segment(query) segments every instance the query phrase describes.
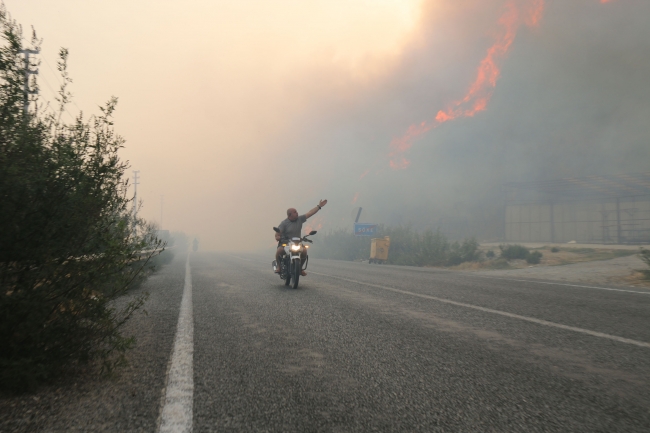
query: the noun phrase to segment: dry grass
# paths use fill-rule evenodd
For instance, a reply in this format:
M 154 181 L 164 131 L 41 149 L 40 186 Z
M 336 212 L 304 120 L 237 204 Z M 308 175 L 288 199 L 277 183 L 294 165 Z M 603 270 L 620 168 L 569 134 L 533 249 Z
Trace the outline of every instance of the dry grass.
M 515 269 L 518 262 L 526 263 L 525 260 L 518 260 L 508 261 L 504 259 L 497 259 L 499 258 L 491 260 L 485 260 L 478 262 L 465 262 L 455 266 L 448 267 L 448 269 L 454 270 L 469 271 L 479 270 L 494 269 Z
M 551 246 L 539 248 L 531 248 L 530 251 L 538 251 L 543 254 L 540 263 L 533 266 L 557 266 L 585 262 L 601 260 L 606 260 L 638 254 L 638 250 L 634 249 L 627 250 L 603 248 L 580 248 L 562 247 L 556 252 L 551 252 Z M 508 266 L 514 269 L 523 268 L 532 266 L 524 260 L 509 260 Z M 475 269 L 486 269 L 495 268 L 494 263 L 497 260 L 487 260 L 476 268 L 463 268 L 468 270 Z M 498 254 L 498 249 L 490 248 L 481 248 L 484 253 L 491 249 Z M 461 270 L 461 266 L 453 268 Z M 500 264 L 497 267 L 503 268 Z
M 634 271 L 632 274 L 622 279 L 626 285 L 635 286 L 641 286 L 650 288 L 650 282 L 642 272 L 638 271 Z
M 578 248 L 562 247 L 556 252 L 551 252 L 551 247 L 531 248 L 530 251 L 540 251 L 543 255 L 539 264 L 532 265 L 523 260 L 514 260 L 506 261 L 498 257 L 498 249 L 484 247 L 480 250 L 485 254 L 489 249 L 497 253 L 497 257 L 479 262 L 466 262 L 456 266 L 448 267 L 453 270 L 468 271 L 494 269 L 518 269 L 530 267 L 557 266 L 600 260 L 606 260 L 638 254 L 638 250 L 628 250 L 601 248 Z M 634 281 L 644 278 L 642 273 L 638 272 L 638 276 L 634 277 Z

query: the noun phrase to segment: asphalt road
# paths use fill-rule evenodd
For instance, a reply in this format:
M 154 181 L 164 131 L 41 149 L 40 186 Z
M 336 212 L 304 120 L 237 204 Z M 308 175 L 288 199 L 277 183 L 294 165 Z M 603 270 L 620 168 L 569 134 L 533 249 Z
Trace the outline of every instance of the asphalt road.
M 271 273 L 269 259 L 253 256 L 231 256 L 203 253 L 191 257 L 194 324 L 194 382 L 193 431 L 353 431 L 469 431 L 510 431 L 615 432 L 650 431 L 650 291 L 628 292 L 487 278 L 454 272 L 320 260 L 311 260 L 308 278 L 303 278 L 297 291 L 287 287 Z
M 108 382 L 99 380 L 43 390 L 39 395 L 0 401 L 0 431 L 154 431 L 165 424 L 161 412 L 177 416 L 181 432 L 185 421 L 196 432 L 363 432 L 367 431 L 404 432 L 650 432 L 650 291 L 644 289 L 581 287 L 551 283 L 491 278 L 469 273 L 311 259 L 308 273 L 297 290 L 286 287 L 270 268 L 270 257 L 200 253 L 190 256 L 190 281 L 186 277 L 186 261 L 182 256 L 150 278 L 143 289 L 149 291 L 148 314 L 136 316 L 127 328 L 135 333 L 139 344 L 130 356 L 131 366 L 118 378 Z M 191 289 L 191 314 L 182 334 L 191 338 L 179 345 L 177 324 L 188 282 Z M 189 404 L 189 418 L 180 411 L 164 410 L 167 393 L 174 394 L 177 402 Z M 176 369 L 172 354 L 177 343 L 182 366 Z M 188 375 L 183 381 L 172 377 L 175 370 Z

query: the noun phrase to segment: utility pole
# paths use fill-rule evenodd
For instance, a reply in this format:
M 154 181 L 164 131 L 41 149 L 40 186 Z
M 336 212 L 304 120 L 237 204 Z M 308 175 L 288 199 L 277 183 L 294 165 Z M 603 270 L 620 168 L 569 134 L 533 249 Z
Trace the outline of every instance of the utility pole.
M 164 195 L 161 195 L 161 206 L 160 223 L 160 230 L 164 229 L 163 228 L 163 205 Z
M 138 174 L 139 176 L 139 170 L 137 171 L 133 171 L 134 175 L 134 183 L 133 181 L 134 186 L 134 190 L 133 209 L 133 216 L 134 224 L 137 218 L 137 186 L 139 183 L 139 179 Z
M 30 75 L 36 75 L 39 73 L 38 69 L 32 71 L 30 68 L 30 54 L 39 54 L 41 50 L 35 50 L 25 49 L 18 52 L 24 55 L 24 61 L 25 65 L 24 72 L 25 76 L 24 83 L 24 115 L 27 115 L 29 107 L 29 94 L 38 94 L 37 90 L 32 91 L 29 87 L 29 79 Z

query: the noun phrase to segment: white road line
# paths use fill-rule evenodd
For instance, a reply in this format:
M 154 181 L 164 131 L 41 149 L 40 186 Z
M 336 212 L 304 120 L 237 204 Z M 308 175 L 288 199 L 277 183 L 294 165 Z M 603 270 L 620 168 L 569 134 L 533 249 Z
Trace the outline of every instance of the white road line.
M 638 291 L 623 289 L 608 288 L 604 287 L 581 285 L 564 283 L 557 281 L 544 281 L 528 279 L 517 279 L 500 277 L 496 277 L 465 272 L 464 275 L 488 279 L 494 279 L 507 281 L 511 281 L 533 283 L 580 288 L 585 288 L 601 290 L 610 291 L 650 295 L 650 291 Z M 241 257 L 233 256 L 234 257 L 242 260 L 254 262 L 267 263 L 259 260 L 253 260 Z M 423 273 L 427 273 L 429 272 L 418 271 Z M 455 271 L 448 271 L 449 274 Z
M 507 281 L 525 282 L 552 285 L 558 285 L 571 287 L 584 288 L 595 289 L 609 291 L 613 291 L 639 294 L 650 295 L 650 291 L 645 292 L 643 291 L 637 291 L 622 289 L 607 288 L 594 286 L 579 285 L 557 282 L 549 282 L 534 280 L 517 279 L 497 277 L 481 275 L 471 275 L 473 276 L 481 278 L 502 280 Z
M 513 278 L 493 277 L 486 275 L 479 275 L 469 272 L 463 272 L 464 275 L 480 278 L 485 278 L 494 280 L 515 281 L 522 283 L 530 283 L 547 284 L 555 286 L 577 287 L 583 289 L 589 289 L 606 290 L 614 292 L 635 293 L 642 295 L 650 295 L 650 290 L 646 292 L 642 292 L 637 290 L 615 289 L 609 287 L 585 286 L 578 284 L 574 284 L 562 283 L 558 281 L 521 280 Z M 260 260 L 253 260 L 242 257 L 232 256 L 238 259 L 245 260 L 250 262 L 267 263 Z M 432 272 L 417 269 L 418 272 L 432 274 Z M 451 271 L 444 269 L 440 269 L 446 273 L 454 273 L 457 271 Z
M 650 343 L 635 340 L 581 328 L 556 323 L 534 318 L 492 309 L 464 303 L 428 295 L 416 293 L 390 287 L 368 283 L 336 276 L 314 272 L 311 274 L 319 275 L 359 284 L 408 295 L 462 307 L 469 308 L 489 313 L 526 321 L 542 325 L 571 331 L 633 345 L 645 348 L 650 348 Z
M 192 432 L 193 421 L 193 317 L 191 272 L 188 253 L 186 264 L 185 282 L 171 362 L 168 374 L 164 402 L 161 412 L 160 422 L 158 431 L 162 433 Z

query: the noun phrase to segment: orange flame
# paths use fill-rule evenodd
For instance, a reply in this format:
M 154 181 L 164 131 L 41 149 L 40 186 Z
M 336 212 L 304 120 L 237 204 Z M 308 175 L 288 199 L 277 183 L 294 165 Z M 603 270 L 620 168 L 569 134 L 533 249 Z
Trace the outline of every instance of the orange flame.
M 411 125 L 403 136 L 392 140 L 388 155 L 392 169 L 406 169 L 410 162 L 403 154 L 412 147 L 413 143 L 418 137 L 441 124 L 459 117 L 472 117 L 477 113 L 486 109 L 500 75 L 499 61 L 506 56 L 514 41 L 518 29 L 522 21 L 522 12 L 515 2 L 510 1 L 507 5 L 507 9 L 500 19 L 499 23 L 501 30 L 494 44 L 489 48 L 486 56 L 480 63 L 476 78 L 463 98 L 452 102 L 447 109 L 438 111 L 433 121 Z M 543 14 L 544 0 L 530 0 L 529 7 L 523 13 L 523 22 L 530 26 L 537 26 Z
M 370 170 L 371 169 L 367 169 L 359 178 L 359 180 L 363 179 L 365 176 L 369 174 Z
M 357 201 L 359 197 L 359 193 L 357 191 L 354 196 L 352 200 L 351 204 L 355 204 Z
M 543 15 L 544 9 L 544 0 L 533 0 L 530 6 L 527 16 L 525 20 L 526 24 L 530 27 L 537 27 Z

